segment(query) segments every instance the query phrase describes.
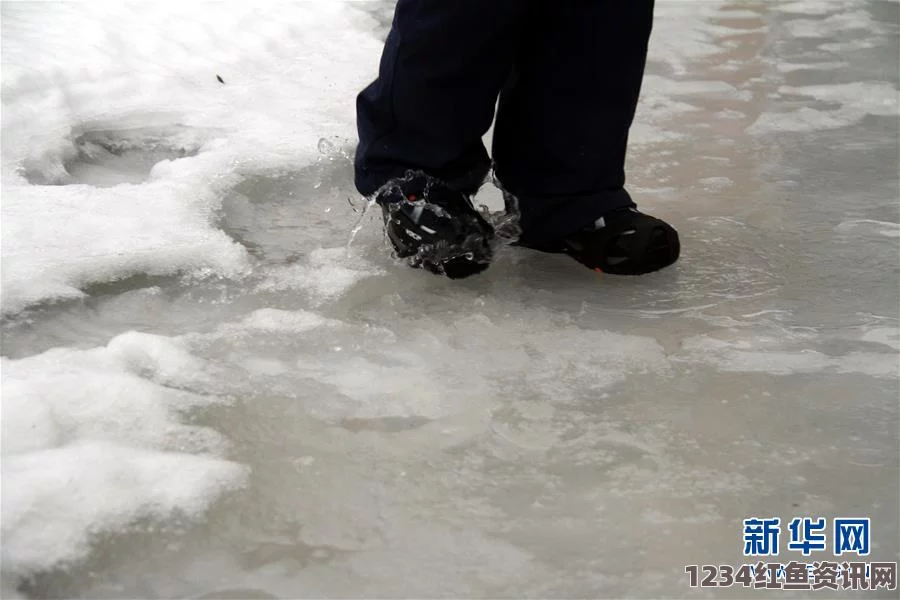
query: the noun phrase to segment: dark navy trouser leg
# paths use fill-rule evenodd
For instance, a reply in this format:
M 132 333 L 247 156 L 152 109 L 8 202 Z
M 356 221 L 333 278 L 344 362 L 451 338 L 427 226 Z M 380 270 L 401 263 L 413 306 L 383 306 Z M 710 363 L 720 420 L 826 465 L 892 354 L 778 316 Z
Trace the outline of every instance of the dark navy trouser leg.
M 539 2 L 533 17 L 533 23 L 516 61 L 514 76 L 501 94 L 494 136 L 493 152 L 497 176 L 507 190 L 519 199 L 524 236 L 535 240 L 557 238 L 589 224 L 609 210 L 634 204 L 624 188 L 624 169 L 627 139 L 639 96 L 653 16 L 653 0 L 568 0 Z
M 537 240 L 562 236 L 591 222 L 610 209 L 633 204 L 624 187 L 625 148 L 640 89 L 652 20 L 653 0 L 399 0 L 381 61 L 378 79 L 364 90 L 357 99 L 359 142 L 356 157 L 356 185 L 361 193 L 369 195 L 391 178 L 402 176 L 408 169 L 422 170 L 462 190 L 475 192 L 491 165 L 481 139 L 490 126 L 501 87 L 493 152 L 498 177 L 506 189 L 519 198 L 525 237 Z
M 422 170 L 464 191 L 473 192 L 480 186 L 490 167 L 490 160 L 481 139 L 492 123 L 498 94 L 510 72 L 528 0 L 399 0 L 382 56 L 377 80 L 360 93 L 357 99 L 357 120 L 359 139 L 356 155 L 356 186 L 363 195 L 370 195 L 391 178 L 402 176 L 408 170 Z

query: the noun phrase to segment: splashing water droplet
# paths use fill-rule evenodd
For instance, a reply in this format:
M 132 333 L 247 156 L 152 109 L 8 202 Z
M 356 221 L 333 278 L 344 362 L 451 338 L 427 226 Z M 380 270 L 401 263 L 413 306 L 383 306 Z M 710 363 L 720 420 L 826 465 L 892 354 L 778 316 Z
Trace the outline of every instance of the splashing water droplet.
M 374 197 L 369 199 L 365 199 L 359 218 L 355 226 L 351 231 L 347 244 L 347 250 L 349 255 L 351 245 L 362 228 L 365 217 L 370 207 L 376 203 Z
M 318 149 L 319 153 L 326 156 L 332 156 L 335 152 L 335 147 L 333 143 L 327 139 L 323 137 L 318 142 Z

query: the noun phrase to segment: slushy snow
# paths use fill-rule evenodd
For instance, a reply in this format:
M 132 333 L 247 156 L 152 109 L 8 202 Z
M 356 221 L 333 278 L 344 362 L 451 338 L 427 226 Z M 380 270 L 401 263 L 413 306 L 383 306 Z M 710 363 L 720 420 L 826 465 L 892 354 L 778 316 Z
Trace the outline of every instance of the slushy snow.
M 132 6 L 81 4 L 4 3 L 2 23 L 2 311 L 8 316 L 41 302 L 83 298 L 85 286 L 141 274 L 242 278 L 251 267 L 246 250 L 216 227 L 222 195 L 246 172 L 301 166 L 315 161 L 319 137 L 353 135 L 353 90 L 361 87 L 376 65 L 380 46 L 364 13 L 335 2 L 308 2 L 265 8 L 235 6 L 210 8 L 196 3 Z M 183 417 L 192 410 L 225 402 L 225 397 L 190 394 L 191 378 L 205 369 L 175 341 L 150 335 L 127 333 L 94 350 L 57 349 L 19 360 L 3 359 L 3 569 L 23 573 L 86 557 L 93 535 L 125 527 L 139 517 L 164 517 L 175 509 L 196 516 L 222 492 L 243 483 L 246 469 L 228 460 L 228 441 L 210 428 L 188 425 Z M 292 275 L 300 279 L 319 278 L 322 294 L 337 293 L 355 278 L 318 264 Z M 100 172 L 111 159 L 138 175 L 116 185 L 116 173 Z M 276 317 L 262 313 L 246 325 L 264 327 Z M 301 316 L 288 326 L 297 332 L 304 321 Z
M 114 338 L 107 347 L 88 350 L 56 349 L 21 360 L 2 359 L 3 385 L 2 433 L 3 445 L 3 471 L 2 524 L 4 565 L 25 573 L 87 556 L 92 536 L 107 530 L 123 529 L 139 517 L 166 517 L 173 508 L 197 517 L 221 491 L 244 484 L 245 468 L 225 459 L 228 441 L 212 429 L 186 424 L 183 418 L 191 412 L 226 400 L 187 391 L 204 369 L 179 343 L 156 336 L 131 332 Z
M 2 309 L 9 314 L 41 301 L 79 297 L 84 286 L 138 274 L 200 273 L 230 277 L 240 276 L 248 266 L 244 250 L 214 225 L 223 194 L 244 172 L 299 166 L 313 161 L 319 137 L 353 136 L 353 90 L 361 87 L 374 70 L 381 45 L 363 26 L 370 17 L 335 2 L 305 2 L 273 10 L 248 6 L 212 11 L 194 3 L 148 7 L 23 3 L 3 5 L 3 104 Z M 96 144 L 85 146 L 82 137 L 106 132 L 106 147 L 126 156 L 162 150 L 174 157 L 151 166 L 145 183 L 101 187 L 73 182 L 72 166 L 89 161 Z M 149 136 L 161 139 L 154 148 L 144 139 Z
M 599 276 L 564 258 L 502 247 L 492 268 L 480 277 L 455 283 L 409 269 L 389 257 L 377 214 L 362 214 L 350 173 L 355 95 L 376 73 L 390 2 L 351 3 L 324 1 L 273 5 L 2 3 L 2 13 L 2 381 L 2 595 L 105 597 L 487 596 L 496 597 L 657 597 L 687 593 L 684 564 L 740 564 L 740 521 L 749 516 L 849 516 L 864 505 L 873 520 L 873 560 L 896 560 L 900 321 L 897 314 L 897 77 L 889 64 L 899 29 L 867 0 L 807 0 L 749 5 L 659 0 L 639 112 L 630 138 L 629 187 L 642 207 L 670 221 L 683 233 L 683 260 L 660 274 L 630 279 Z M 479 199 L 496 209 L 499 196 L 488 186 Z

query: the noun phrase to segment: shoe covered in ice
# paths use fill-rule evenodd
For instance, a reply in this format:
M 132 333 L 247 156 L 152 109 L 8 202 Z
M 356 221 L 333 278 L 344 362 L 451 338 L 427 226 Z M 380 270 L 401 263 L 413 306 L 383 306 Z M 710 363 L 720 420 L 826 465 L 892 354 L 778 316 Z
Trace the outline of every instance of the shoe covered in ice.
M 409 264 L 454 279 L 470 276 L 485 270 L 489 265 L 492 258 L 491 240 L 494 235 L 493 228 L 473 206 L 469 196 L 454 190 L 437 180 L 421 175 L 413 175 L 391 183 L 376 194 L 376 202 L 382 207 L 388 236 L 399 257 L 409 259 Z
M 538 250 L 567 253 L 579 262 L 590 268 L 601 272 L 620 275 L 639 275 L 649 273 L 671 265 L 678 259 L 680 251 L 679 237 L 675 229 L 662 220 L 642 213 L 635 208 L 625 207 L 608 212 L 589 226 L 550 244 L 528 245 Z

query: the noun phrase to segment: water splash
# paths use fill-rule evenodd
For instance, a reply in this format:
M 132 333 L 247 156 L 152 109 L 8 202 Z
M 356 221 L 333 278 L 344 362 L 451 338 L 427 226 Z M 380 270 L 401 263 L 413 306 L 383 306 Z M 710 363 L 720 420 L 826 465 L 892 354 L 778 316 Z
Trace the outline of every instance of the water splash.
M 336 149 L 334 143 L 326 138 L 325 137 L 319 139 L 317 146 L 319 153 L 324 156 L 328 157 L 332 157 L 336 153 Z
M 375 204 L 375 196 L 364 199 L 365 201 L 360 212 L 360 215 L 355 225 L 352 229 L 346 246 L 348 254 L 349 255 L 351 246 L 356 237 L 363 227 L 364 221 L 370 207 Z M 353 207 L 352 202 L 350 207 Z
M 418 267 L 426 263 L 436 265 L 460 257 L 477 262 L 485 263 L 490 262 L 499 249 L 515 243 L 521 235 L 520 218 L 517 198 L 504 189 L 495 177 L 491 182 L 500 189 L 504 196 L 505 210 L 491 212 L 487 206 L 480 204 L 474 207 L 477 212 L 494 229 L 494 235 L 488 242 L 491 252 L 485 253 L 483 236 L 477 235 L 470 235 L 461 242 L 452 244 L 440 241 L 434 244 L 423 244 L 413 256 L 405 257 L 411 266 Z M 389 195 L 405 197 L 404 184 L 420 177 L 426 181 L 421 197 L 407 202 L 419 211 L 429 211 L 442 218 L 452 218 L 444 207 L 428 201 L 431 189 L 439 180 L 419 171 L 408 170 L 404 176 L 389 180 L 367 199 L 361 215 L 350 235 L 348 249 L 363 225 L 365 214 L 377 197 Z M 383 226 L 384 240 L 388 239 L 386 220 Z M 328 152 L 327 139 L 319 142 Z
M 335 162 L 341 162 L 353 165 L 353 150 L 354 144 L 351 140 L 334 136 L 331 139 L 323 137 L 318 140 L 317 147 L 319 154 L 315 162 L 319 175 L 317 180 L 312 187 L 317 190 L 323 185 L 332 169 Z
M 492 170 L 491 182 L 502 194 L 504 201 L 505 209 L 501 211 L 490 212 L 486 206 L 480 204 L 479 209 L 491 225 L 495 228 L 497 246 L 507 246 L 513 244 L 520 238 L 522 233 L 521 224 L 521 213 L 519 209 L 519 199 L 505 188 Z

